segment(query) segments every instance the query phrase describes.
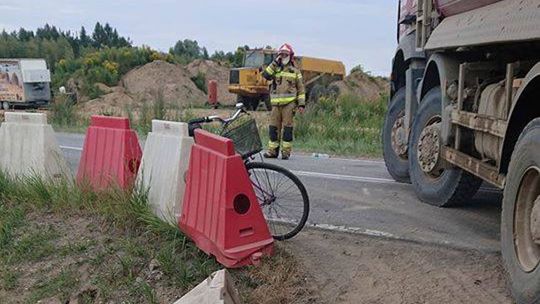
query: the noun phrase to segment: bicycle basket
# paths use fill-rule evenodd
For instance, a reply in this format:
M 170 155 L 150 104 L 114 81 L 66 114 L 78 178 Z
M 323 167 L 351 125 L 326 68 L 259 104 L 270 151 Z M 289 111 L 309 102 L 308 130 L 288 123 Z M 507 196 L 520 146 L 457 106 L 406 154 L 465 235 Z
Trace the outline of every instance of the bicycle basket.
M 247 158 L 262 151 L 262 145 L 256 122 L 252 117 L 245 115 L 224 128 L 220 135 L 222 136 L 231 139 L 234 144 L 236 152 L 240 154 L 243 158 Z

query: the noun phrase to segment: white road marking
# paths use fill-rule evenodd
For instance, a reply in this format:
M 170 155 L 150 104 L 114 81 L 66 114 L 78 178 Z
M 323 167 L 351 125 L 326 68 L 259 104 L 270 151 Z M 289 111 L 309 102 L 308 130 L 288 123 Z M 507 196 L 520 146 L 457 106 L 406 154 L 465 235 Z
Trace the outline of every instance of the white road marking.
M 404 239 L 402 238 L 390 233 L 382 231 L 357 227 L 340 226 L 328 224 L 308 224 L 308 226 L 326 230 L 352 233 L 378 237 L 382 237 L 396 239 Z
M 367 177 L 359 176 L 348 175 L 334 174 L 315 172 L 307 171 L 292 171 L 295 175 L 310 177 L 316 177 L 329 179 L 349 181 L 355 181 L 371 183 L 388 184 L 400 184 L 393 180 L 384 178 Z
M 81 147 L 65 146 L 59 146 L 61 149 L 68 150 L 82 151 L 83 149 Z
M 401 183 L 397 182 L 392 179 L 381 178 L 358 176 L 346 175 L 325 173 L 306 171 L 298 171 L 292 170 L 290 171 L 299 176 L 313 177 L 320 178 L 331 179 L 345 181 L 355 181 L 367 183 L 384 184 L 393 184 L 398 185 L 411 186 L 409 184 Z M 499 193 L 500 191 L 499 189 L 486 187 L 482 187 L 478 190 L 485 192 Z
M 448 246 L 455 248 L 473 249 L 477 250 L 477 248 L 457 243 L 443 239 L 432 239 L 434 240 L 420 238 L 410 235 L 404 235 L 402 236 L 383 231 L 365 228 L 344 226 L 342 225 L 318 224 L 307 222 L 304 227 L 319 229 L 325 231 L 340 232 L 356 234 L 393 240 L 412 242 L 417 242 L 425 244 L 430 244 Z M 286 224 L 291 224 L 295 225 L 297 222 L 290 219 L 271 219 L 268 221 Z M 499 252 L 495 249 L 480 249 L 481 251 L 490 252 Z
M 332 160 L 345 161 L 354 162 L 371 163 L 384 165 L 384 161 L 380 160 L 357 159 L 353 159 L 334 157 L 330 156 L 329 158 L 316 158 L 312 156 L 306 155 L 301 155 L 298 154 L 294 155 L 294 158 L 307 158 L 311 159 L 328 160 Z
M 375 230 L 356 227 L 340 226 L 328 224 L 318 224 L 306 222 L 305 227 L 311 227 L 326 230 L 344 232 L 367 235 L 370 236 L 383 237 L 395 239 L 404 239 L 393 234 L 387 232 Z M 277 219 L 275 218 L 271 218 L 267 221 L 278 223 L 297 225 L 298 221 L 292 220 L 294 219 L 282 218 Z

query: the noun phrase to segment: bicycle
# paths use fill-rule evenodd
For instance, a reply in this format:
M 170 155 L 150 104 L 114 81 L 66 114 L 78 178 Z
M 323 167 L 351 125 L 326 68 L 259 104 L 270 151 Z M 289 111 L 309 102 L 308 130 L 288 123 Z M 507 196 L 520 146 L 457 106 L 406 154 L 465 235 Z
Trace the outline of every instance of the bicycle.
M 241 155 L 265 218 L 269 226 L 273 238 L 277 240 L 284 240 L 292 238 L 302 230 L 306 223 L 309 213 L 309 197 L 303 184 L 295 174 L 285 168 L 269 163 L 264 162 L 259 153 L 263 150 L 261 141 L 255 119 L 246 111 L 243 104 L 238 103 L 234 114 L 228 118 L 222 118 L 216 115 L 193 119 L 188 122 L 190 136 L 194 136 L 194 129 L 202 128 L 201 123 L 221 122 L 220 136 L 232 139 L 237 153 Z M 253 161 L 258 153 L 262 161 Z

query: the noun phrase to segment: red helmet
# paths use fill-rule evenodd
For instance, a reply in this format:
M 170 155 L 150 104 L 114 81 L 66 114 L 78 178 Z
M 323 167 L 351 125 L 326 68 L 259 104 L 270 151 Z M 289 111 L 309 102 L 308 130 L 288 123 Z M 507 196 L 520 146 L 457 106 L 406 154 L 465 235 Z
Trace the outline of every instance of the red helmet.
M 285 53 L 289 54 L 291 58 L 294 58 L 294 51 L 291 45 L 290 45 L 286 43 L 279 48 L 278 53 L 279 54 Z

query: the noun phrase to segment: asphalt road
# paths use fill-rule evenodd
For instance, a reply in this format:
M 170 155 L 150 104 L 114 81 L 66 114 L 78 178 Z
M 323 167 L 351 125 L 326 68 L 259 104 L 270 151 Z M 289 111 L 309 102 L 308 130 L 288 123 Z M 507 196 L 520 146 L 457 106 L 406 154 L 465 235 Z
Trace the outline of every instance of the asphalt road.
M 272 161 L 288 168 L 298 175 L 308 190 L 311 203 L 311 210 L 308 224 L 322 228 L 423 242 L 448 245 L 448 246 L 486 251 L 499 251 L 499 230 L 502 192 L 484 185 L 476 196 L 463 206 L 443 209 L 424 204 L 416 198 L 411 185 L 394 182 L 388 174 L 382 161 L 374 160 L 359 160 L 328 158 L 316 158 L 306 155 L 294 155 L 289 161 Z M 57 133 L 57 138 L 72 169 L 76 171 L 85 135 L 62 133 Z

